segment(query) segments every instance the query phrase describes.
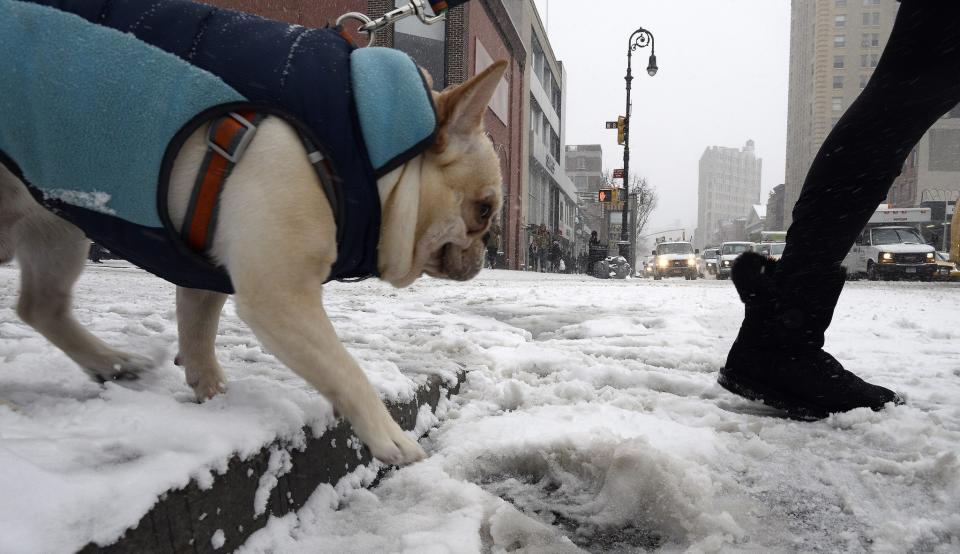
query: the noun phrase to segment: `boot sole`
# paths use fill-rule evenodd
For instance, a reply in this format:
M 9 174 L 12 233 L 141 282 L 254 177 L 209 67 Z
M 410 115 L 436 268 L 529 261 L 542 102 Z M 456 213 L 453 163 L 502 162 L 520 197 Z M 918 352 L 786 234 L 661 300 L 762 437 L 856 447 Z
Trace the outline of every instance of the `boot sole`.
M 822 408 L 798 400 L 798 399 L 783 395 L 748 379 L 739 379 L 735 381 L 727 377 L 721 370 L 717 380 L 722 387 L 732 393 L 750 400 L 757 401 L 782 411 L 791 419 L 806 421 L 814 421 L 826 418 L 830 414 Z

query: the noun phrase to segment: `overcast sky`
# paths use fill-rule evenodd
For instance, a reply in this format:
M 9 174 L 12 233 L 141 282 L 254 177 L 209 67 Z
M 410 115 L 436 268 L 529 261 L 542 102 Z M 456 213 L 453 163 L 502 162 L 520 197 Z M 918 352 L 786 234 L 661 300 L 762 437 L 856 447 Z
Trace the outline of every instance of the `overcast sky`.
M 661 198 L 648 229 L 652 232 L 680 225 L 692 230 L 696 227 L 698 162 L 705 148 L 714 145 L 740 148 L 752 138 L 763 161 L 761 201 L 765 203 L 769 190 L 784 179 L 790 18 L 790 0 L 597 0 L 589 2 L 570 0 L 535 0 L 548 32 L 554 52 L 567 71 L 566 144 L 602 144 L 605 170 L 622 167 L 622 147 L 617 146 L 615 132 L 604 130 L 604 122 L 624 113 L 627 39 L 634 30 L 642 26 L 654 34 L 659 71 L 652 79 L 645 72 L 650 48 L 638 49 L 633 55 L 631 174 L 648 177 Z

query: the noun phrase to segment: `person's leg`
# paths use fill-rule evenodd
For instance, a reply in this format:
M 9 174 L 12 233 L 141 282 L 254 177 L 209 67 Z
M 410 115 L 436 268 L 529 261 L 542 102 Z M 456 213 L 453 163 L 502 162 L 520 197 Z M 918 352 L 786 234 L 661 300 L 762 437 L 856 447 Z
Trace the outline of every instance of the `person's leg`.
M 901 170 L 904 160 L 925 131 L 940 117 L 960 101 L 960 3 L 904 0 L 887 46 L 871 81 L 830 133 L 814 159 L 794 210 L 784 255 L 778 264 L 753 256 L 743 256 L 734 268 L 733 280 L 746 307 L 745 320 L 720 375 L 719 384 L 740 395 L 758 399 L 802 417 L 824 417 L 829 413 L 861 407 L 882 408 L 885 403 L 900 400 L 892 391 L 861 381 L 822 349 L 825 333 L 844 282 L 843 258 Z

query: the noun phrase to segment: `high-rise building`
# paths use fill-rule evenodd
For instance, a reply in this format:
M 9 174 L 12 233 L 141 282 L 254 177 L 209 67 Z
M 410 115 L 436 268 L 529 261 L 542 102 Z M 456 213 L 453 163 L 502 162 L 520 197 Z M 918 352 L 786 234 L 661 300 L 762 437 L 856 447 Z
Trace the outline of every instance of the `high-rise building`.
M 899 6 L 897 0 L 792 0 L 787 142 L 785 185 L 785 224 L 792 222 L 792 209 L 798 198 L 807 172 L 817 151 L 834 125 L 867 84 L 888 40 Z M 915 206 L 929 198 L 951 194 L 943 189 L 957 190 L 960 182 L 960 114 L 955 110 L 934 125 L 907 159 L 903 173 L 891 190 L 888 201 L 900 206 Z
M 566 174 L 574 185 L 578 196 L 578 224 L 576 230 L 586 236 L 578 236 L 578 247 L 588 239 L 591 231 L 596 231 L 603 236 L 606 231 L 604 224 L 604 210 L 602 205 L 598 200 L 598 192 L 606 182 L 604 178 L 602 163 L 602 148 L 600 144 L 566 146 Z
M 726 230 L 729 222 L 747 218 L 753 206 L 760 203 L 760 191 L 762 160 L 756 156 L 754 142 L 750 139 L 742 149 L 713 146 L 706 149 L 699 162 L 698 209 L 698 225 L 695 237 L 698 248 L 713 245 L 723 237 L 729 239 Z

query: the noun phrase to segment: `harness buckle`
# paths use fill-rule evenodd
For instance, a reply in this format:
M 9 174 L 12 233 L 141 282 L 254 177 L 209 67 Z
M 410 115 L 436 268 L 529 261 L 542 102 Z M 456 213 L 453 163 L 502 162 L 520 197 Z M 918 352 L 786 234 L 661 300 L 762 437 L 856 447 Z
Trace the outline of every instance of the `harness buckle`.
M 215 134 L 219 126 L 215 125 L 211 125 L 207 138 L 207 146 L 212 150 L 233 164 L 237 163 L 252 140 L 257 128 L 255 125 L 236 112 L 229 112 L 227 115 L 241 125 L 247 129 L 240 136 L 239 140 L 231 153 L 216 143 L 216 139 Z M 226 148 L 231 147 L 227 144 Z

